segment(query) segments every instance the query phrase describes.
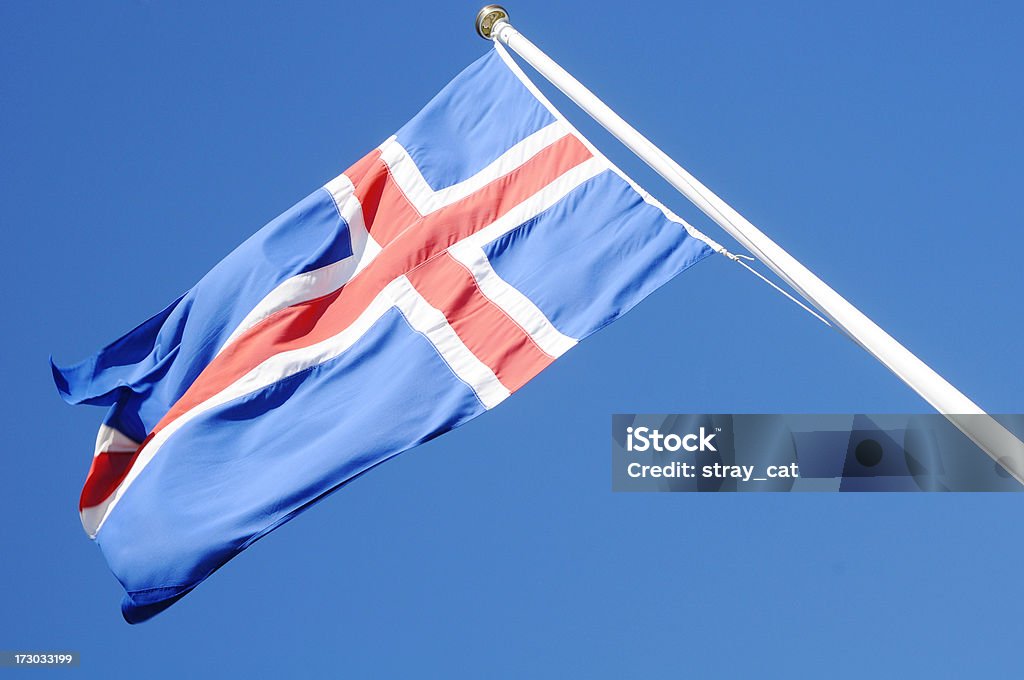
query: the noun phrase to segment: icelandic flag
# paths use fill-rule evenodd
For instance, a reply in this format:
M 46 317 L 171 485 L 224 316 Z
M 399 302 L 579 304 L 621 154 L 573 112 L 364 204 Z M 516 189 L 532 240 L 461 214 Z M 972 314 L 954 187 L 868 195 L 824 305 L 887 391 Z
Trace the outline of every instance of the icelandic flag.
M 719 248 L 648 196 L 583 139 L 536 89 L 500 45 L 455 78 L 393 137 L 254 234 L 172 304 L 91 357 L 73 366 L 53 367 L 54 380 L 65 402 L 108 406 L 80 501 L 81 520 L 126 591 L 121 611 L 128 622 L 144 621 L 174 603 L 245 548 L 359 474 L 494 407 L 582 339 L 614 320 L 670 279 Z

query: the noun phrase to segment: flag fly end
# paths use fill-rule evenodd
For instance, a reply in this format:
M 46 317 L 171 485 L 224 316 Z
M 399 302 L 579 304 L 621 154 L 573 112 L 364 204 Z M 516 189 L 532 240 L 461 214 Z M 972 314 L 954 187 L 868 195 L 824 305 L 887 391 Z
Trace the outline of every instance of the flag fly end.
M 476 32 L 484 39 L 491 40 L 494 26 L 501 21 L 508 21 L 509 17 L 507 10 L 499 5 L 494 4 L 484 6 L 477 14 L 475 22 Z

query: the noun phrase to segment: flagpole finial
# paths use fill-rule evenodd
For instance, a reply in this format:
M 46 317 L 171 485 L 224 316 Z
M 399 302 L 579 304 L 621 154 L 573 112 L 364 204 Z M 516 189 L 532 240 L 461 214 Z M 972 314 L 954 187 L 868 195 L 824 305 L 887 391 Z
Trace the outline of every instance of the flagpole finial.
M 508 12 L 504 7 L 495 4 L 485 6 L 477 13 L 475 24 L 477 33 L 483 38 L 488 40 L 492 39 L 492 30 L 499 21 L 508 21 Z

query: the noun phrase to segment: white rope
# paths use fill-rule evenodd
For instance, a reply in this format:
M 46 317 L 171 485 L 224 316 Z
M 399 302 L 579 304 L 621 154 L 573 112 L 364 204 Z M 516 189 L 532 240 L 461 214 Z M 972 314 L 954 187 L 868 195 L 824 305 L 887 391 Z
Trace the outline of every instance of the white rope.
M 756 261 L 754 257 L 743 255 L 734 254 L 723 248 L 718 252 L 742 266 L 766 283 L 826 325 L 832 327 L 831 323 L 821 315 L 775 283 L 767 278 L 744 261 L 745 260 Z
M 741 265 L 805 310 L 826 325 L 832 328 L 832 324 L 801 301 L 745 263 L 743 259 L 754 261 L 755 258 L 744 255 L 735 255 L 670 210 L 640 186 L 613 163 L 574 126 L 547 98 L 536 86 L 510 55 L 502 43 L 496 40 L 493 44 L 500 57 L 506 65 L 520 81 L 548 111 L 585 145 L 594 156 L 600 158 L 618 175 L 623 179 L 648 203 L 660 209 L 667 219 L 682 225 L 690 235 L 704 242 L 716 252 Z

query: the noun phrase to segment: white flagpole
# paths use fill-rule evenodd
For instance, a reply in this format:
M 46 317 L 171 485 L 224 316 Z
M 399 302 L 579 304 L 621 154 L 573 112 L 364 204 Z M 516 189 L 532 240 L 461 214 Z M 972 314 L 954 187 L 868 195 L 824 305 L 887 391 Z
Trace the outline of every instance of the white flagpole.
M 636 130 L 511 25 L 506 10 L 498 5 L 488 5 L 478 12 L 476 23 L 478 33 L 484 38 L 499 41 L 522 58 L 580 107 L 820 311 L 848 336 L 888 368 L 1024 485 L 1024 444 L 947 381 L 898 342 Z

